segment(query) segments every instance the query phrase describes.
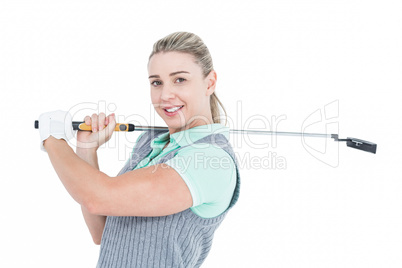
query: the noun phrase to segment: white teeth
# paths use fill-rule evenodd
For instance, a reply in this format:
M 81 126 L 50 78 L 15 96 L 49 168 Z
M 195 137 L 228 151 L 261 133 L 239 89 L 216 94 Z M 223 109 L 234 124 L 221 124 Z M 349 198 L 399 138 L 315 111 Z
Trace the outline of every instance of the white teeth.
M 179 107 L 175 107 L 170 109 L 164 109 L 169 112 L 174 112 L 181 108 L 183 106 L 177 106 Z

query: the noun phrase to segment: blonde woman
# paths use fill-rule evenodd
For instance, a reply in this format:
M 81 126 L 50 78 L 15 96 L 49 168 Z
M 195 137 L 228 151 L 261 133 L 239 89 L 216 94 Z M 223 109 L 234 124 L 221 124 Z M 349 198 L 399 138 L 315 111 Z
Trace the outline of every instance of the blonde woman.
M 84 218 L 95 243 L 101 245 L 98 267 L 200 267 L 210 251 L 214 233 L 229 211 L 237 201 L 239 195 L 240 181 L 236 158 L 229 142 L 229 129 L 220 123 L 219 104 L 223 108 L 215 93 L 217 77 L 208 48 L 197 35 L 185 32 L 175 32 L 156 42 L 149 58 L 148 67 L 151 96 L 151 100 L 157 113 L 167 123 L 168 131 L 147 131 L 140 135 L 130 158 L 119 174 L 114 177 L 108 176 L 99 170 L 96 150 L 111 138 L 116 122 L 114 115 L 95 114 L 85 117 L 86 124 L 92 126 L 92 132 L 78 132 L 77 137 L 78 142 L 76 154 L 65 141 L 70 137 L 71 115 L 59 111 L 42 114 L 39 120 L 42 150 L 47 151 L 54 168 L 69 193 L 81 206 Z

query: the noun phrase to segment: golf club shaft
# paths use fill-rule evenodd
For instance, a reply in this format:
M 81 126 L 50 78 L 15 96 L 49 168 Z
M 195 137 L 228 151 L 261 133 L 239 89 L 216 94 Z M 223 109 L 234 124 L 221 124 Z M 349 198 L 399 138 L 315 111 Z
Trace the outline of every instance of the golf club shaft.
M 331 138 L 333 134 L 308 133 L 290 132 L 269 131 L 259 130 L 252 130 L 234 129 L 230 129 L 230 132 L 234 134 L 244 134 L 267 135 L 293 136 L 317 137 L 327 138 Z M 138 131 L 161 130 L 168 130 L 168 127 L 154 126 L 145 126 L 130 124 L 117 124 L 114 131 L 122 131 L 127 132 Z M 72 121 L 73 130 L 84 131 L 90 131 L 92 130 L 91 126 L 86 125 L 85 122 Z M 35 128 L 38 129 L 39 127 L 39 123 L 36 119 L 35 124 Z

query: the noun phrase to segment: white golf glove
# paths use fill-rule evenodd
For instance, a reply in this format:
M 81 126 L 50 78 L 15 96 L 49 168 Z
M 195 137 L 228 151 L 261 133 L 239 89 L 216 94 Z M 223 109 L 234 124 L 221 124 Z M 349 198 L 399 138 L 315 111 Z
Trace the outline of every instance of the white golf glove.
M 68 140 L 74 137 L 72 125 L 72 117 L 70 113 L 65 111 L 58 110 L 55 111 L 44 113 L 39 116 L 39 120 L 40 146 L 41 150 L 46 151 L 43 145 L 43 141 L 45 141 L 49 136 L 53 136 L 54 138 Z

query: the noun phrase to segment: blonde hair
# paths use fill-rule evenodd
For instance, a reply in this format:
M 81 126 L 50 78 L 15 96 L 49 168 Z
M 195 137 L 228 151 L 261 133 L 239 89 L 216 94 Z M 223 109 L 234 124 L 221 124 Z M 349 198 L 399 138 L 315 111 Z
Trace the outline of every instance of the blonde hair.
M 208 49 L 200 37 L 192 33 L 186 32 L 175 32 L 159 40 L 153 45 L 153 49 L 149 59 L 155 54 L 162 52 L 181 52 L 191 54 L 195 59 L 195 61 L 201 68 L 205 79 L 213 69 L 213 65 L 212 58 Z M 212 118 L 214 123 L 221 123 L 220 116 L 219 105 L 220 105 L 225 114 L 225 126 L 227 122 L 227 115 L 226 111 L 221 102 L 218 98 L 215 92 L 210 96 L 210 102 Z

